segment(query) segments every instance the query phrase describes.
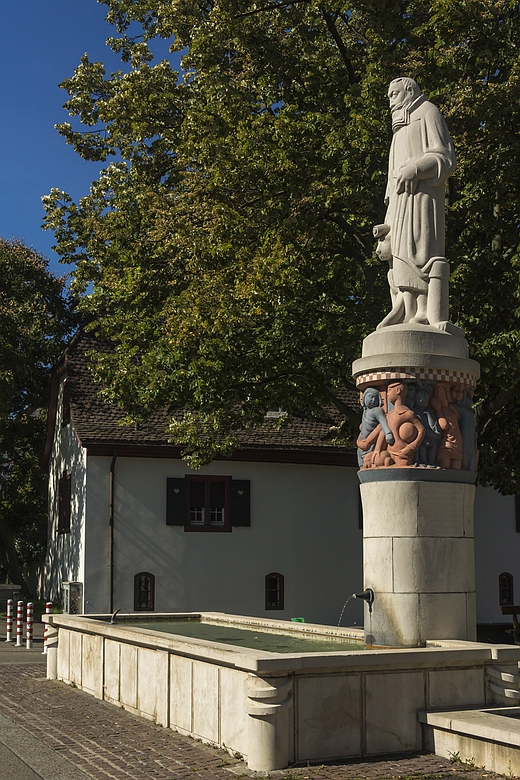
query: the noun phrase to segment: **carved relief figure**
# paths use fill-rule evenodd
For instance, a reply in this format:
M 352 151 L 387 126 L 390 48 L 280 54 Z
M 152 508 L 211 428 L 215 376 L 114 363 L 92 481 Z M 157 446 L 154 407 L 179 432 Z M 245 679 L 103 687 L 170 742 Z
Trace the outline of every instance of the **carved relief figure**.
M 460 413 L 452 402 L 453 399 L 450 386 L 439 383 L 434 387 L 430 401 L 430 405 L 436 413 L 441 431 L 441 440 L 437 452 L 437 464 L 444 469 L 462 469 L 463 450 L 462 437 L 459 425 Z
M 454 405 L 459 414 L 459 426 L 462 437 L 462 447 L 463 451 L 462 466 L 462 470 L 477 471 L 477 458 L 476 435 L 474 413 L 472 407 L 473 400 L 471 390 L 460 388 L 457 394 Z
M 441 437 L 441 433 L 437 419 L 433 411 L 429 406 L 430 398 L 430 391 L 425 387 L 419 387 L 415 393 L 413 401 L 413 410 L 418 418 L 424 426 L 425 430 L 425 435 L 419 447 L 417 460 L 418 464 L 431 467 L 435 467 L 438 447 Z
M 385 413 L 382 407 L 382 401 L 380 392 L 375 388 L 368 388 L 363 392 L 362 403 L 363 411 L 362 418 L 362 422 L 360 426 L 360 433 L 357 440 L 358 454 L 358 465 L 363 468 L 365 456 L 374 449 L 378 437 L 381 429 L 387 442 L 393 444 L 394 438 L 387 422 Z
M 388 466 L 405 467 L 410 466 L 415 462 L 417 451 L 425 435 L 425 429 L 422 423 L 405 403 L 408 391 L 407 384 L 400 382 L 388 384 L 387 393 L 387 398 L 393 405 L 393 409 L 387 414 L 387 421 L 394 438 L 394 444 L 386 442 L 381 430 L 374 451 L 365 458 L 365 466 Z
M 407 322 L 433 325 L 444 330 L 456 330 L 448 321 L 449 265 L 445 257 L 445 221 L 444 184 L 457 166 L 452 142 L 445 122 L 438 108 L 425 99 L 415 81 L 408 78 L 400 78 L 391 82 L 388 93 L 392 115 L 393 138 L 390 151 L 387 189 L 385 197 L 387 208 L 385 224 L 374 227 L 374 234 L 380 239 L 378 254 L 390 263 L 388 278 L 392 300 L 392 309 L 378 327 Z

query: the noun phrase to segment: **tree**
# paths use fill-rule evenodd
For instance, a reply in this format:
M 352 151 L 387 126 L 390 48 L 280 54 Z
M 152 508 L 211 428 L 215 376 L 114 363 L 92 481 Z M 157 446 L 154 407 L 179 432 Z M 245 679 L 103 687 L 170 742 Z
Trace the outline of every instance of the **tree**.
M 46 479 L 38 467 L 45 435 L 45 408 L 48 402 L 49 368 L 57 358 L 70 331 L 71 319 L 63 282 L 49 273 L 47 259 L 19 242 L 0 239 L 0 546 L 0 565 L 3 573 L 30 595 L 24 572 L 30 568 L 32 562 L 41 560 L 46 545 L 47 509 Z
M 83 158 L 104 161 L 114 158 L 78 204 L 56 189 L 45 199 L 47 227 L 55 230 L 58 251 L 66 262 L 76 262 L 75 284 L 99 334 L 115 343 L 114 353 L 94 357 L 95 370 L 105 384 L 107 397 L 120 403 L 135 420 L 164 405 L 189 409 L 183 420 L 172 420 L 171 435 L 196 465 L 233 446 L 233 430 L 258 424 L 266 410 L 282 408 L 290 414 L 319 414 L 325 403 L 334 403 L 347 417 L 337 436 L 352 440 L 357 424 L 353 411 L 341 402 L 343 388 L 351 388 L 350 363 L 359 354 L 362 337 L 372 330 L 389 304 L 384 270 L 375 257 L 371 226 L 382 221 L 390 124 L 386 93 L 389 81 L 399 75 L 412 75 L 446 116 L 459 158 L 459 169 L 450 186 L 447 247 L 452 265 L 452 301 L 455 320 L 465 329 L 473 356 L 482 362 L 483 378 L 476 400 L 481 452 L 480 478 L 507 493 L 520 490 L 520 363 L 518 345 L 520 155 L 519 4 L 510 0 L 281 0 L 166 3 L 162 0 L 103 0 L 118 35 L 108 42 L 122 56 L 123 70 L 107 77 L 102 65 L 84 57 L 73 75 L 61 84 L 70 96 L 65 106 L 81 125 L 61 124 L 58 130 Z M 173 52 L 183 52 L 181 77 L 166 60 L 154 64 L 149 45 L 154 36 L 170 39 Z M 138 24 L 142 35 L 129 37 Z

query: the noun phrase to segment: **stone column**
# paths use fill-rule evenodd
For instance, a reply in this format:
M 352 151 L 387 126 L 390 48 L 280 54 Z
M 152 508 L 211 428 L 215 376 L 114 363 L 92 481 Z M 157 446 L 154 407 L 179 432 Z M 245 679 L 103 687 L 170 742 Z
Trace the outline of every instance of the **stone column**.
M 362 358 L 354 363 L 353 371 L 359 390 L 370 389 L 372 408 L 365 402 L 364 427 L 358 439 L 361 468 L 359 472 L 363 510 L 364 544 L 364 587 L 373 589 L 375 597 L 371 612 L 365 606 L 365 637 L 367 644 L 379 646 L 421 646 L 429 639 L 476 640 L 473 510 L 476 461 L 472 413 L 467 401 L 479 375 L 478 364 L 468 358 L 467 345 L 461 333 L 446 333 L 432 326 L 406 323 L 382 328 L 364 339 Z M 432 445 L 425 444 L 429 420 L 437 431 L 429 429 Z M 374 409 L 374 397 L 379 399 L 384 413 Z
M 279 678 L 261 678 L 251 674 L 245 682 L 246 701 L 245 706 L 248 716 L 248 769 L 262 772 L 285 768 L 291 761 L 291 745 L 292 679 L 287 677 Z

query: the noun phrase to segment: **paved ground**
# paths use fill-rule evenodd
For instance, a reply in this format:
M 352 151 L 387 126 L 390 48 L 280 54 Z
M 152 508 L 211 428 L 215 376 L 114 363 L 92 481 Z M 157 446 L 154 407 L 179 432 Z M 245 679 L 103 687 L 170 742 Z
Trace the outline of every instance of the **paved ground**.
M 45 680 L 45 657 L 41 655 L 41 642 L 35 642 L 35 650 L 29 651 L 5 644 L 0 630 L 0 780 L 171 780 L 186 780 L 199 777 L 205 780 L 232 780 L 237 777 L 247 778 L 254 775 L 240 759 L 160 727 L 62 683 Z M 493 774 L 428 755 L 411 754 L 371 760 L 362 760 L 323 766 L 300 767 L 270 773 L 270 777 L 282 780 L 449 780 L 474 780 L 499 778 Z

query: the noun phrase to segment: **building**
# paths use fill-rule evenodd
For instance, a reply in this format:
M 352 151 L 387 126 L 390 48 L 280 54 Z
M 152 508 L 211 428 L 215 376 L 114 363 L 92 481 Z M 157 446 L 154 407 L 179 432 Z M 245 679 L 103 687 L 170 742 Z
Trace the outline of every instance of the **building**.
M 87 613 L 122 611 L 214 611 L 284 618 L 304 617 L 307 622 L 337 623 L 348 596 L 363 589 L 362 560 L 362 526 L 355 454 L 329 444 L 323 437 L 332 421 L 295 420 L 279 430 L 275 413 L 268 413 L 260 429 L 240 434 L 240 449 L 229 458 L 219 458 L 197 472 L 187 467 L 165 436 L 166 410 L 136 427 L 121 426 L 122 412 L 99 398 L 99 389 L 88 370 L 88 351 L 104 348 L 92 337 L 82 333 L 75 338 L 54 370 L 44 462 L 49 472 L 49 533 L 44 596 L 59 600 L 64 582 L 81 583 L 80 609 Z M 504 497 L 491 490 L 478 487 L 475 510 L 477 617 L 479 623 L 509 622 L 501 615 L 499 602 L 512 599 L 515 579 L 520 584 L 520 537 L 515 497 Z M 362 623 L 362 604 L 353 598 L 345 607 L 342 624 Z

